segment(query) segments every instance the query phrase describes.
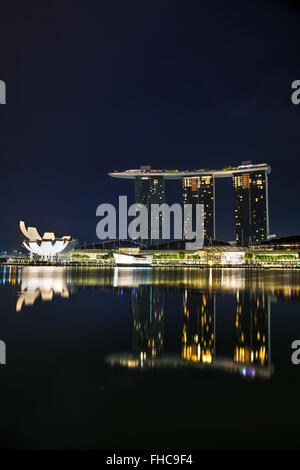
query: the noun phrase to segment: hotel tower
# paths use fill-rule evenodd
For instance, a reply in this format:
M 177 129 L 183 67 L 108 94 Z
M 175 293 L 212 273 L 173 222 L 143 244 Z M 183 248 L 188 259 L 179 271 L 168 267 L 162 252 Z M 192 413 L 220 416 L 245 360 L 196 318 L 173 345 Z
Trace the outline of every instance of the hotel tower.
M 216 239 L 215 220 L 215 178 L 231 177 L 233 182 L 233 201 L 236 244 L 242 246 L 248 246 L 268 239 L 269 232 L 268 183 L 268 176 L 271 170 L 270 166 L 265 163 L 261 164 L 253 164 L 247 161 L 236 167 L 231 166 L 220 170 L 209 170 L 205 169 L 180 171 L 176 170 L 155 170 L 145 166 L 135 170 L 116 171 L 108 174 L 112 177 L 130 179 L 134 180 L 135 202 L 144 205 L 149 209 L 152 204 L 163 204 L 165 200 L 165 179 L 176 179 L 182 181 L 182 192 L 183 204 L 191 204 L 193 208 L 193 214 L 195 214 L 196 204 L 204 204 L 204 237 L 206 245 Z M 162 241 L 162 214 L 159 214 L 159 236 L 155 238 L 157 242 Z M 149 231 L 150 233 L 151 222 L 149 217 Z M 195 215 L 192 220 L 195 224 Z

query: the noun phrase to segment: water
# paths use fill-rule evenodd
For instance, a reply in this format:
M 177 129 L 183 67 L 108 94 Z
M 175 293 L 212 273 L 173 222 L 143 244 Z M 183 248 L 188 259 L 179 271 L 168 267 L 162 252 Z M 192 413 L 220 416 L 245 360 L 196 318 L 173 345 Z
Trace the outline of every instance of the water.
M 0 365 L 0 442 L 2 448 L 37 449 L 176 449 L 299 448 L 300 415 L 298 402 L 300 367 L 292 364 L 292 342 L 300 337 L 300 271 L 208 270 L 135 269 L 119 268 L 112 269 L 47 267 L 10 267 L 0 266 L 0 338 L 6 346 L 6 365 Z

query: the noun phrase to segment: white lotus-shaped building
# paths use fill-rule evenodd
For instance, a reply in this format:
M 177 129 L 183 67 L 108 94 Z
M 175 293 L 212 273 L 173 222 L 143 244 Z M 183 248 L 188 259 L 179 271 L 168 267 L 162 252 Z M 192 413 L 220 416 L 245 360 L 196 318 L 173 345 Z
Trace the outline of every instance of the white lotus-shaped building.
M 20 221 L 19 226 L 22 236 L 22 241 L 21 239 L 22 246 L 26 248 L 30 252 L 41 257 L 46 260 L 54 257 L 60 254 L 68 252 L 74 250 L 78 244 L 78 240 L 73 239 L 69 236 L 64 236 L 58 239 L 53 232 L 45 232 L 42 238 L 39 234 L 36 227 L 28 227 L 27 230 L 24 221 Z

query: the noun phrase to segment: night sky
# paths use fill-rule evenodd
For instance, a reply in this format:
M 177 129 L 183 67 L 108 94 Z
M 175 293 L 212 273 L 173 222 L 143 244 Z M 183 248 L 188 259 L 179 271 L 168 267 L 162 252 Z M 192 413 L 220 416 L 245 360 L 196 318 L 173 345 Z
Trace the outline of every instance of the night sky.
M 299 234 L 300 107 L 291 103 L 291 82 L 300 78 L 300 11 L 297 2 L 274 0 L 214 1 L 168 0 L 86 0 L 34 1 L 2 2 L 0 9 L 0 79 L 7 83 L 7 105 L 0 105 L 1 213 L 0 250 L 18 247 L 16 226 L 19 219 L 44 231 L 55 231 L 59 235 L 70 234 L 86 242 L 96 241 L 96 208 L 102 202 L 116 203 L 119 195 L 128 195 L 133 203 L 133 182 L 108 178 L 107 172 L 117 169 L 137 168 L 141 165 L 150 165 L 154 168 L 220 168 L 246 160 L 269 163 L 273 169 L 270 178 L 270 231 L 279 235 Z M 217 239 L 234 240 L 232 184 L 230 178 L 216 183 L 216 209 Z M 166 182 L 167 202 L 180 201 L 181 188 L 179 182 Z

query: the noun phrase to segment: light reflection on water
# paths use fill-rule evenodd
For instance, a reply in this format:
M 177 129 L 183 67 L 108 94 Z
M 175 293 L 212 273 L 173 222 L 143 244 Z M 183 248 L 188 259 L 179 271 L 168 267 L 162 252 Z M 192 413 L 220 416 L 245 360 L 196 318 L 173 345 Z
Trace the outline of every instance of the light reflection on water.
M 164 268 L 160 269 L 144 268 L 83 268 L 54 267 L 40 266 L 21 267 L 13 266 L 0 266 L 0 284 L 9 284 L 21 286 L 20 290 L 33 290 L 40 287 L 44 290 L 56 288 L 61 284 L 65 286 L 87 286 L 120 288 L 125 287 L 130 288 L 145 285 L 157 285 L 163 288 L 183 288 L 219 292 L 234 292 L 238 290 L 248 290 L 253 291 L 262 290 L 277 297 L 300 298 L 300 272 L 296 270 L 271 270 L 219 269 L 195 269 L 191 268 L 179 269 Z M 31 284 L 31 288 L 25 284 Z M 22 287 L 24 282 L 24 289 Z
M 133 316 L 133 325 L 132 353 L 128 354 L 111 355 L 106 358 L 107 364 L 135 368 L 192 366 L 196 368 L 209 368 L 220 369 L 227 372 L 236 372 L 248 377 L 259 377 L 270 378 L 274 371 L 274 366 L 271 361 L 271 303 L 278 298 L 299 300 L 300 277 L 298 271 L 250 271 L 233 269 L 207 270 L 186 269 L 182 270 L 163 269 L 159 270 L 149 269 L 116 268 L 112 269 L 49 267 L 21 267 L 1 266 L 0 271 L 0 284 L 17 286 L 16 311 L 20 312 L 35 303 L 39 298 L 43 301 L 52 301 L 57 295 L 66 299 L 79 288 L 86 287 L 95 287 L 101 289 L 109 289 L 122 294 L 125 290 L 130 292 Z M 231 357 L 219 357 L 216 351 L 216 298 L 220 293 L 234 295 L 235 346 Z M 169 355 L 164 354 L 164 295 L 166 291 L 179 291 L 183 301 L 179 307 L 182 311 L 181 350 L 179 354 Z

